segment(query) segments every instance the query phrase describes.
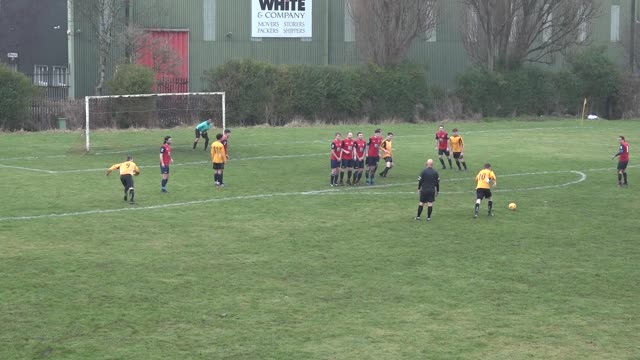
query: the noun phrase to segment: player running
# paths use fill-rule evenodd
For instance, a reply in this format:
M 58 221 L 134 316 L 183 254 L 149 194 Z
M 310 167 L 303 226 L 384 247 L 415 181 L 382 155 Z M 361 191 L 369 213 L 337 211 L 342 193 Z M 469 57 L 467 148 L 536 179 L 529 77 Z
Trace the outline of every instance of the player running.
M 490 163 L 486 163 L 481 171 L 477 174 L 475 178 L 476 184 L 476 200 L 475 207 L 474 218 L 477 218 L 481 202 L 486 197 L 488 201 L 488 215 L 493 217 L 492 210 L 492 198 L 491 187 L 497 187 L 497 182 L 495 174 L 491 169 Z
M 112 165 L 106 172 L 106 176 L 109 176 L 112 171 L 119 169 L 121 182 L 124 187 L 124 201 L 130 200 L 129 204 L 134 204 L 134 187 L 133 176 L 136 176 L 140 174 L 140 169 L 133 160 L 133 156 L 127 156 L 126 161 L 124 162 Z

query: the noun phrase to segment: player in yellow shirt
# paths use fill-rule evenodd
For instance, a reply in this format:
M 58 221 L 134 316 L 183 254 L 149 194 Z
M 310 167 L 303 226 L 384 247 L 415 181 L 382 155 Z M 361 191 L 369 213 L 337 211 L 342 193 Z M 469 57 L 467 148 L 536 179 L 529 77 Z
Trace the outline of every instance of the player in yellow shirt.
M 129 198 L 130 204 L 134 204 L 134 187 L 133 176 L 136 176 L 140 174 L 140 169 L 133 160 L 132 156 L 128 156 L 125 162 L 120 163 L 112 165 L 107 171 L 106 174 L 108 177 L 113 170 L 119 169 L 121 182 L 124 187 L 124 202 Z
M 460 164 L 461 162 L 464 167 L 465 171 L 467 171 L 467 167 L 466 163 L 464 159 L 464 143 L 462 137 L 458 134 L 458 130 L 456 127 L 452 130 L 453 134 L 449 138 L 449 142 L 450 148 L 453 154 L 453 157 L 460 172 L 462 170 Z
M 380 173 L 380 177 L 386 177 L 389 170 L 394 166 L 393 161 L 393 153 L 392 142 L 394 135 L 392 132 L 389 132 L 386 138 L 381 142 L 380 147 L 380 156 L 385 162 L 385 169 Z
M 224 166 L 227 159 L 226 151 L 224 145 L 221 141 L 224 135 L 220 133 L 216 135 L 216 141 L 212 143 L 211 148 L 211 156 L 213 165 L 214 175 L 214 181 L 216 186 L 219 187 L 224 186 L 223 177 Z
M 475 178 L 476 182 L 476 193 L 477 197 L 476 201 L 475 206 L 474 218 L 477 218 L 481 202 L 486 197 L 488 201 L 488 215 L 492 217 L 492 198 L 491 187 L 497 187 L 497 182 L 495 174 L 491 169 L 490 163 L 486 163 L 481 171 L 477 174 Z

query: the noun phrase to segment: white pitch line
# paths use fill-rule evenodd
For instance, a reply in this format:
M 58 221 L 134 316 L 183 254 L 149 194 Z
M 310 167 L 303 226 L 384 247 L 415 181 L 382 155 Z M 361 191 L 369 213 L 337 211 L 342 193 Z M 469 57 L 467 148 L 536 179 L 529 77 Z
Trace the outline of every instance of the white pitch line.
M 247 200 L 289 196 L 326 195 L 355 190 L 359 188 L 345 188 L 343 189 L 336 189 L 314 190 L 298 192 L 293 192 L 262 194 L 217 198 L 184 202 L 138 207 L 130 207 L 114 209 L 100 209 L 66 213 L 34 215 L 30 216 L 0 217 L 0 221 L 36 220 L 41 219 L 67 217 L 96 214 L 103 214 L 114 213 L 124 211 L 132 211 L 151 210 L 194 205 L 233 200 Z M 573 170 L 566 171 L 556 171 L 533 173 L 527 173 L 503 175 L 503 177 L 512 176 L 540 175 L 558 173 L 574 173 L 580 175 L 580 179 L 562 184 L 525 188 L 515 189 L 503 189 L 495 191 L 501 192 L 530 191 L 569 186 L 586 180 L 587 175 L 582 172 Z M 369 187 L 364 189 L 379 188 L 397 186 L 403 186 L 416 183 L 404 183 L 400 184 L 388 184 Z M 386 195 L 387 194 L 415 194 L 415 192 L 378 192 L 374 194 Z M 371 192 L 365 191 L 360 191 L 353 194 L 371 194 Z M 448 194 L 466 193 L 468 191 L 451 192 Z M 451 179 L 451 181 L 455 181 L 459 179 Z
M 539 127 L 535 128 L 500 129 L 490 130 L 473 130 L 462 132 L 465 134 L 482 133 L 505 132 L 528 131 L 553 130 L 564 129 L 590 129 L 593 127 L 551 127 L 547 128 L 543 127 Z M 239 147 L 252 146 L 262 146 L 285 145 L 291 144 L 326 143 L 332 141 L 330 140 L 318 140 L 298 141 L 278 143 L 266 143 L 262 144 L 254 143 L 242 143 L 234 145 Z M 0 161 L 19 160 L 32 160 L 52 158 L 60 158 L 69 157 L 72 155 L 47 155 L 45 156 L 30 156 L 6 158 L 0 158 Z M 139 147 L 126 150 L 103 151 L 94 153 L 92 155 L 106 155 L 133 152 L 147 149 L 149 147 Z M 422 135 L 400 135 L 395 137 L 418 137 L 431 136 L 429 132 Z M 183 146 L 176 146 L 173 148 L 179 148 Z M 185 144 L 184 148 L 189 148 Z
M 59 174 L 78 173 L 87 172 L 106 171 L 106 168 L 81 169 L 67 170 L 48 170 L 33 168 L 3 165 L 0 164 L 0 167 L 29 171 L 40 172 L 51 174 Z M 263 156 L 242 158 L 232 159 L 232 161 L 264 160 L 290 158 L 310 157 L 323 156 L 328 156 L 328 153 L 321 153 L 317 154 L 309 154 L 289 155 L 285 155 Z M 207 164 L 211 161 L 198 161 L 196 162 L 189 162 L 174 164 L 170 166 L 185 166 Z M 158 167 L 160 165 L 141 165 L 140 168 Z

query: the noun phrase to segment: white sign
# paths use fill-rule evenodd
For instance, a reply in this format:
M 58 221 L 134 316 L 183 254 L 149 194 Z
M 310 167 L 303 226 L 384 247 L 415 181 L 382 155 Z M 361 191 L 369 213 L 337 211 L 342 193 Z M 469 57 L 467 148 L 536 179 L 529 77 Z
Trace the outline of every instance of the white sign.
M 7 57 L 13 59 L 17 58 L 18 57 L 18 53 L 11 53 L 11 52 L 7 54 Z
M 252 0 L 252 37 L 303 38 L 308 38 L 312 37 L 312 0 Z

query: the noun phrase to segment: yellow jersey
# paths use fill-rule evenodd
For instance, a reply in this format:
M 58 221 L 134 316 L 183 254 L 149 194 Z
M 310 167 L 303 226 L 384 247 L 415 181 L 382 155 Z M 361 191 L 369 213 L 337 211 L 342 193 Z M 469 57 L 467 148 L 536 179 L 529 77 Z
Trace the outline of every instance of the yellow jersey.
M 212 162 L 215 163 L 225 163 L 226 161 L 226 152 L 223 144 L 219 141 L 216 141 L 212 143 L 211 148 L 211 154 Z
M 384 139 L 380 145 L 380 156 L 383 158 L 388 157 L 392 157 L 392 140 Z
M 477 183 L 476 188 L 477 189 L 490 189 L 492 184 L 494 185 L 498 183 L 497 182 L 495 174 L 491 169 L 483 169 L 477 174 L 475 179 Z
M 459 135 L 451 135 L 449 141 L 450 139 L 450 143 L 451 151 L 455 153 L 460 152 L 462 152 L 464 146 L 462 137 Z
M 125 162 L 117 164 L 112 165 L 107 171 L 107 174 L 109 174 L 113 171 L 117 169 L 119 169 L 120 173 L 120 175 L 137 175 L 141 172 L 140 171 L 139 167 L 132 161 L 125 161 Z

